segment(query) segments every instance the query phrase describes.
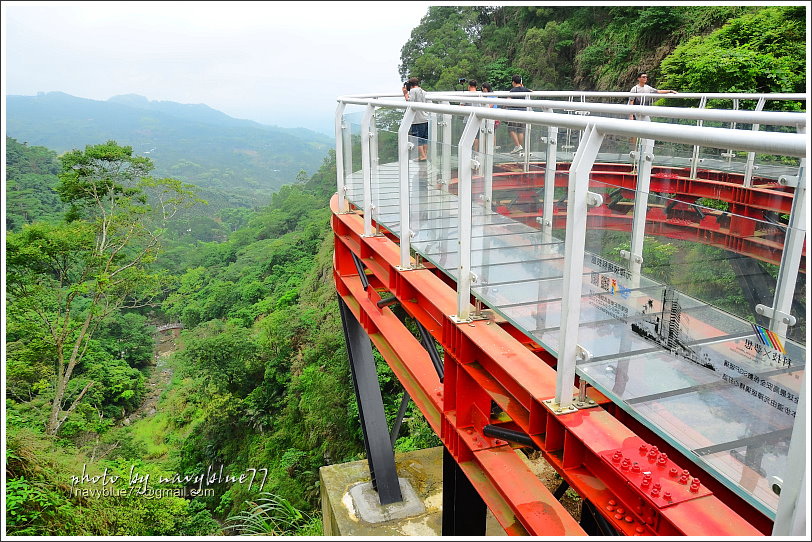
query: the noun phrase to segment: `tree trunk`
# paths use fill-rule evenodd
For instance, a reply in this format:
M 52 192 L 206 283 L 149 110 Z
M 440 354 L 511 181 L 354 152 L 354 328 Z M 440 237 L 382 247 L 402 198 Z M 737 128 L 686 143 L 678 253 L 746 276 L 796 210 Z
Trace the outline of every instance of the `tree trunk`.
M 93 386 L 95 382 L 91 381 L 86 385 L 77 397 L 72 403 L 65 413 L 65 414 L 60 420 L 58 417 L 58 410 L 56 416 L 56 420 L 53 426 L 53 430 L 51 431 L 50 421 L 49 423 L 48 434 L 55 436 L 61 426 L 76 407 L 88 390 Z M 63 392 L 64 395 L 64 389 Z
M 80 345 L 84 341 L 87 330 L 91 322 L 95 300 L 90 309 L 77 339 L 76 338 L 68 365 L 64 373 L 56 376 L 57 380 L 55 388 L 55 395 L 52 402 L 49 420 L 46 426 L 46 434 L 51 435 L 55 435 L 67 416 L 75 407 L 92 383 L 92 382 L 84 389 L 70 407 L 65 417 L 60 421 L 59 416 L 67 384 L 71 378 L 73 369 L 78 361 Z

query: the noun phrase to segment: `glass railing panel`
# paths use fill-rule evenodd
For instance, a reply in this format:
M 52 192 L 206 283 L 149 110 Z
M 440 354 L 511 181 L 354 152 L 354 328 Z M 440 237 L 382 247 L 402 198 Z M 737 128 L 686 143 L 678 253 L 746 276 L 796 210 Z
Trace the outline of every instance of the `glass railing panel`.
M 347 199 L 353 204 L 359 208 L 363 208 L 364 197 L 363 188 L 363 174 L 361 164 L 361 130 L 360 119 L 356 119 L 357 115 L 345 115 L 345 131 L 350 135 L 344 141 L 350 145 L 345 146 L 344 163 L 346 194 Z
M 630 246 L 632 219 L 631 208 L 623 202 L 624 197 L 630 197 L 633 203 L 634 195 L 620 186 L 597 180 L 593 171 L 589 190 L 601 196 L 604 202 L 599 206 L 589 208 L 587 212 L 584 262 L 582 266 L 582 293 L 580 309 L 580 319 L 579 344 L 595 356 L 605 356 L 629 351 L 640 346 L 632 337 L 625 337 L 617 323 L 628 320 L 634 302 L 651 285 L 649 281 L 638 279 L 636 288 L 629 283 L 628 261 L 621 256 L 621 250 Z M 540 343 L 554 351 L 558 351 L 560 330 L 558 318 L 561 308 L 560 287 L 557 294 L 544 304 L 545 327 L 533 330 Z M 562 213 L 566 213 L 566 200 L 562 202 L 556 226 L 563 227 Z M 554 235 L 559 239 L 564 239 L 566 232 L 563 228 L 557 229 Z
M 458 258 L 459 210 L 457 195 L 458 187 L 458 145 L 442 141 L 443 127 L 439 125 L 437 134 L 429 133 L 428 148 L 432 148 L 436 143 L 437 156 L 429 156 L 429 160 L 421 160 L 416 147 L 412 151 L 408 165 L 411 246 L 416 253 L 456 279 L 457 275 L 456 265 L 450 266 L 448 261 Z M 446 171 L 450 171 L 447 178 Z
M 649 196 L 643 258 L 644 275 L 669 284 L 685 293 L 742 318 L 753 319 L 755 304 L 765 302 L 770 305 L 774 293 L 775 279 L 781 260 L 786 232 L 786 226 L 762 220 L 757 220 L 723 210 L 700 205 L 698 199 L 689 204 L 685 197 L 668 197 L 652 192 Z
M 742 151 L 738 151 L 733 149 L 717 149 L 705 147 L 700 147 L 699 160 L 698 168 L 707 171 L 712 171 L 728 173 L 733 173 L 739 175 L 744 175 L 746 165 L 747 153 Z
M 757 152 L 754 156 L 754 185 L 775 182 L 783 175 L 794 176 L 798 174 L 798 170 L 800 163 L 798 158 L 778 155 L 771 155 Z M 768 138 L 772 133 L 797 133 L 793 127 L 775 126 L 760 126 L 760 132 L 763 136 Z M 760 183 L 757 178 L 761 179 Z
M 806 312 L 808 300 L 808 294 L 806 286 L 806 276 L 805 257 L 804 259 L 804 273 L 799 275 L 796 284 L 793 297 L 791 313 L 796 319 L 796 324 L 790 327 L 787 333 L 788 338 L 806 347 L 807 329 L 807 319 Z
M 608 134 L 604 137 L 604 141 L 596 160 L 596 167 L 606 170 L 623 171 L 629 171 L 633 163 L 631 152 L 637 149 L 639 139 L 635 138 L 625 137 Z M 617 164 L 622 164 L 624 167 L 616 167 Z
M 376 146 L 373 156 L 371 180 L 373 199 L 373 212 L 372 217 L 375 223 L 385 227 L 397 235 L 400 235 L 399 220 L 400 212 L 398 146 L 398 137 L 397 128 L 400 122 L 400 118 L 389 118 L 383 125 L 380 121 L 382 116 L 379 112 L 375 118 L 379 125 L 373 141 Z M 383 129 L 394 125 L 395 130 Z
M 756 303 L 771 305 L 786 232 L 772 224 L 650 193 L 648 200 L 642 272 L 639 281 L 615 260 L 609 260 L 585 288 L 578 341 L 593 357 L 578 364 L 579 374 L 705 468 L 720 475 L 724 483 L 767 514 L 774 513 L 778 497 L 772 492 L 770 479 L 782 477 L 800 383 L 804 377 L 805 348 L 783 333 L 768 329 L 769 321 L 755 314 Z M 609 243 L 603 243 L 603 254 L 629 249 L 622 243 L 607 251 Z M 609 221 L 592 227 L 626 227 Z M 592 306 L 597 306 L 604 315 L 595 315 Z
M 581 139 L 583 132 L 573 128 L 559 128 L 558 138 L 557 153 L 559 161 L 571 163 Z
M 550 127 L 539 125 L 532 125 L 530 137 L 525 139 L 525 147 L 529 154 L 530 162 L 538 164 L 545 164 L 547 161 L 547 153 L 548 147 L 547 143 L 550 132 Z
M 686 144 L 655 140 L 652 152 L 653 158 L 653 167 L 669 168 L 669 173 L 682 175 L 686 177 L 690 176 L 691 165 L 694 154 L 694 146 Z M 652 117 L 652 122 L 696 126 L 698 122 L 689 120 L 662 118 L 660 117 Z M 642 145 L 643 141 L 642 137 L 639 141 L 639 145 Z

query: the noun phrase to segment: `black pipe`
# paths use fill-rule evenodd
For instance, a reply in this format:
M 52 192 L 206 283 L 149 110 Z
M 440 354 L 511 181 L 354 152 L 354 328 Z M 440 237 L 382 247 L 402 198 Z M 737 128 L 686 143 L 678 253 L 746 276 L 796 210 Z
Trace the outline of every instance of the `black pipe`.
M 483 430 L 484 435 L 531 447 L 535 449 L 539 449 L 534 442 L 528 435 L 522 432 L 509 429 L 495 425 L 489 424 L 484 427 Z
M 366 274 L 364 268 L 363 264 L 359 258 L 352 252 L 352 256 L 363 287 L 365 290 L 369 286 L 369 282 Z
M 398 299 L 394 296 L 390 296 L 392 297 L 383 298 L 379 300 L 376 304 L 378 308 L 383 308 L 394 304 L 398 302 Z
M 403 419 L 405 415 L 410 399 L 408 392 L 404 391 L 399 410 L 398 414 L 392 428 L 390 435 L 390 439 L 393 449 L 398 438 Z
M 419 321 L 415 320 L 416 323 L 421 335 L 421 341 L 424 347 L 427 351 L 438 375 L 440 382 L 443 382 L 444 376 L 444 368 L 443 363 L 438 354 L 433 339 L 426 329 Z
M 567 480 L 562 480 L 560 484 L 556 489 L 553 494 L 556 500 L 560 501 L 563 496 L 566 492 L 569 487 Z

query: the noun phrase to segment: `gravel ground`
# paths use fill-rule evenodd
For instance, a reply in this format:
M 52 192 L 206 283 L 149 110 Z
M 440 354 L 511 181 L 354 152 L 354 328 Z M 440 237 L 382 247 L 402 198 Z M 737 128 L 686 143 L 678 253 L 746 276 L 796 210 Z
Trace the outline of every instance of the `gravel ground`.
M 541 452 L 534 451 L 527 454 L 527 458 L 534 473 L 541 479 L 544 484 L 552 493 L 556 490 L 561 483 L 562 479 L 555 469 L 543 458 Z M 573 489 L 568 489 L 562 497 L 560 502 L 576 521 L 580 521 L 581 513 L 581 504 L 582 500 Z

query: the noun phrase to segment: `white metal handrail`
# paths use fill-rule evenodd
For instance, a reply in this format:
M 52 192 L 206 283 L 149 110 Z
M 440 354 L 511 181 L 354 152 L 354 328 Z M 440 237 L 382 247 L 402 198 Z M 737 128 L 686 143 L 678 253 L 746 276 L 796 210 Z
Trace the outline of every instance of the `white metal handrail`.
M 584 130 L 588 125 L 592 125 L 604 135 L 615 135 L 629 137 L 640 137 L 685 144 L 698 144 L 705 147 L 730 148 L 796 157 L 805 157 L 807 151 L 806 136 L 798 134 L 780 133 L 771 133 L 769 138 L 749 130 L 735 130 L 720 128 L 644 122 L 622 119 L 599 117 L 586 118 L 578 115 L 494 108 L 474 108 L 475 113 L 479 120 L 485 119 L 563 127 Z M 339 103 L 400 109 L 412 108 L 419 111 L 466 116 L 472 113 L 471 108 L 466 106 L 357 98 L 339 98 Z
M 805 126 L 807 121 L 805 113 L 715 109 L 704 109 L 681 107 L 648 106 L 594 102 L 576 102 L 545 100 L 531 100 L 517 104 L 516 100 L 503 98 L 490 98 L 485 95 L 478 96 L 471 92 L 470 96 L 433 95 L 432 99 L 447 101 L 451 99 L 484 105 L 497 104 L 504 107 L 527 107 L 549 111 L 557 109 L 621 115 L 626 114 L 635 114 L 666 118 L 677 119 L 763 124 L 783 126 Z
M 800 93 L 701 93 L 679 92 L 674 94 L 662 94 L 650 93 L 650 97 L 665 97 L 677 99 L 692 99 L 747 100 L 757 101 L 762 98 L 781 101 L 806 101 L 810 96 Z M 519 94 L 524 96 L 548 98 L 553 97 L 592 98 L 618 98 L 639 97 L 641 94 L 624 91 L 530 91 Z M 448 91 L 434 91 L 426 94 L 429 99 L 438 94 L 449 95 L 454 94 L 458 95 L 475 94 L 474 92 Z M 490 96 L 516 97 L 516 93 L 508 91 L 496 91 L 486 94 Z M 374 95 L 364 95 L 369 98 Z

